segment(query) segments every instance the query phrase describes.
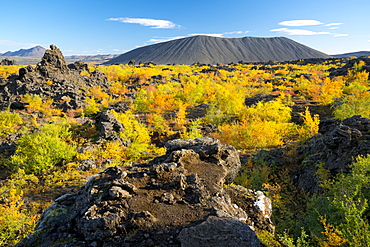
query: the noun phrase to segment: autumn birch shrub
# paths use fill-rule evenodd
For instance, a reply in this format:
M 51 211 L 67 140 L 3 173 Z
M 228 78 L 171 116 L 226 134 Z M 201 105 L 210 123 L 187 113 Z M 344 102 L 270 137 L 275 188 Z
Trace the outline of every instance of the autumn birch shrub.
M 345 174 L 338 174 L 334 179 L 324 181 L 321 185 L 324 191 L 322 195 L 313 195 L 308 204 L 309 214 L 308 222 L 309 228 L 313 236 L 317 239 L 321 246 L 337 246 L 331 243 L 341 241 L 341 243 L 347 242 L 346 245 L 351 246 L 368 246 L 370 239 L 370 229 L 368 213 L 369 207 L 369 195 L 368 191 L 370 187 L 370 178 L 368 174 L 370 173 L 370 154 L 364 157 L 359 156 L 356 161 L 350 167 L 350 172 Z
M 21 117 L 18 113 L 13 113 L 8 110 L 7 110 L 0 112 L 0 137 L 5 134 L 8 133 L 15 133 L 19 130 L 19 126 L 23 123 L 23 119 Z
M 11 157 L 8 166 L 12 169 L 16 170 L 20 168 L 24 169 L 26 173 L 35 173 L 49 168 L 63 161 L 70 161 L 76 154 L 76 146 L 65 141 L 72 136 L 68 129 L 68 127 L 62 124 L 46 124 L 40 128 L 40 130 L 29 133 L 24 133 L 16 143 L 16 151 Z
M 125 161 L 129 162 L 138 160 L 142 158 L 147 158 L 156 155 L 163 154 L 164 149 L 155 147 L 155 145 L 151 144 L 150 130 L 146 126 L 145 124 L 139 122 L 131 111 L 127 111 L 124 113 L 118 113 L 114 111 L 110 112 L 116 117 L 119 122 L 121 122 L 124 128 L 124 132 L 119 133 L 120 138 L 128 141 L 129 145 L 124 149 Z
M 370 91 L 369 73 L 365 71 L 357 72 L 357 73 L 350 70 L 345 78 L 346 84 L 343 90 L 344 94 L 341 99 L 341 102 L 334 106 L 334 117 L 342 120 L 346 118 L 350 117 L 354 115 L 361 115 L 368 118 L 370 117 Z
M 318 102 L 323 105 L 328 105 L 332 103 L 337 99 L 341 97 L 343 92 L 343 88 L 344 82 L 341 77 L 337 77 L 332 79 L 329 78 L 331 77 L 326 77 L 322 79 L 317 77 L 312 77 L 312 79 L 310 79 L 310 83 L 307 89 L 307 93 L 313 100 Z
M 24 199 L 23 198 L 33 191 L 37 186 L 39 182 L 38 178 L 34 174 L 27 175 L 24 171 L 20 169 L 16 173 L 12 174 L 9 180 L 1 182 L 0 185 L 0 246 L 14 246 L 17 242 L 25 237 L 29 234 L 32 233 L 37 221 L 38 217 L 34 212 L 27 210 Z
M 71 186 L 79 187 L 86 183 L 86 178 L 82 171 L 75 170 L 75 164 L 71 163 L 65 166 L 59 167 L 54 167 L 37 175 L 31 174 L 26 174 L 24 170 L 20 169 L 11 175 L 9 179 L 1 182 L 0 183 L 0 246 L 14 246 L 17 242 L 33 232 L 41 212 L 51 205 L 52 200 L 59 196 L 68 192 Z
M 364 92 L 357 94 L 353 94 L 345 96 L 342 100 L 343 103 L 338 106 L 334 108 L 334 114 L 335 118 L 343 120 L 347 118 L 351 117 L 355 115 L 360 115 L 363 117 L 370 118 L 370 92 L 366 91 L 368 92 Z
M 61 109 L 58 109 L 53 106 L 54 99 L 42 99 L 39 95 L 33 94 L 28 94 L 28 93 L 22 96 L 21 97 L 22 101 L 27 104 L 26 105 L 27 111 L 29 113 L 40 113 L 44 115 L 49 117 L 52 116 L 60 116 L 62 111 Z
M 189 105 L 189 107 L 192 107 L 198 104 L 204 103 L 208 101 L 211 96 L 207 90 L 213 83 L 211 80 L 207 79 L 201 79 L 195 76 L 189 76 L 191 77 L 187 77 L 182 81 L 181 86 L 181 90 L 178 90 L 176 97 L 178 99 Z
M 5 79 L 11 75 L 11 74 L 16 73 L 18 72 L 20 68 L 25 67 L 25 65 L 0 65 L 0 79 Z
M 289 123 L 291 116 L 290 117 L 291 108 L 283 104 L 281 100 L 265 102 L 258 102 L 256 106 L 247 107 L 241 114 L 241 121 L 237 121 L 233 123 L 225 123 L 220 125 L 219 128 L 220 132 L 215 134 L 213 136 L 220 139 L 223 141 L 240 149 L 257 149 L 276 146 L 284 143 L 284 139 L 291 136 L 295 126 L 291 123 Z
M 318 113 L 313 116 L 311 114 L 308 107 L 306 107 L 304 113 L 300 113 L 300 115 L 303 119 L 303 125 L 299 126 L 297 126 L 297 132 L 299 140 L 302 142 L 306 141 L 314 135 L 318 133 L 320 120 Z
M 87 96 L 85 100 L 85 103 L 87 103 L 87 106 L 83 109 L 83 113 L 87 116 L 92 116 L 98 112 L 98 111 L 102 110 L 106 107 L 115 102 L 110 95 L 102 90 L 100 86 L 95 86 L 90 88 L 87 92 Z

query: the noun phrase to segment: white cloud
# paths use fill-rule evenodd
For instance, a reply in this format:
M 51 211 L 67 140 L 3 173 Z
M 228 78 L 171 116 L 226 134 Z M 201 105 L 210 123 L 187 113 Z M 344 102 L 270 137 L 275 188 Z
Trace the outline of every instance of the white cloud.
M 241 34 L 245 34 L 251 32 L 249 31 L 230 31 L 232 32 L 216 33 L 194 33 L 183 36 L 167 37 L 154 37 L 147 41 L 149 43 L 158 43 L 165 42 L 173 40 L 187 37 L 192 36 L 196 36 L 200 35 L 218 37 L 224 37 L 224 35 Z
M 105 20 L 112 21 L 118 21 L 124 23 L 130 23 L 139 24 L 145 26 L 149 26 L 152 28 L 170 29 L 180 27 L 180 26 L 170 21 L 166 20 L 162 20 L 145 18 L 110 18 Z
M 279 28 L 277 29 L 273 29 L 269 31 L 276 32 L 277 32 L 281 34 L 290 35 L 315 35 L 330 34 L 330 32 L 317 32 L 308 30 L 298 29 L 297 29 Z
M 205 33 L 192 33 L 194 34 L 189 34 L 189 36 L 196 36 L 200 35 L 207 36 L 219 37 L 223 37 L 225 35 L 222 33 L 207 33 L 209 34 Z
M 348 34 L 335 34 L 332 36 L 337 37 L 344 37 L 350 35 Z
M 148 41 L 146 42 L 153 43 L 159 43 L 173 40 L 187 37 L 185 36 L 177 36 L 175 37 L 155 37 L 151 39 Z
M 30 43 L 26 43 L 13 41 L 7 40 L 0 40 L 0 45 L 3 46 L 21 46 L 28 47 L 30 48 L 38 45 L 39 44 Z
M 306 26 L 315 25 L 319 25 L 324 24 L 319 21 L 315 20 L 292 20 L 290 21 L 284 21 L 279 23 L 279 25 L 288 26 Z
M 251 32 L 249 31 L 234 31 L 230 32 L 226 32 L 223 34 L 245 34 Z
M 338 26 L 344 24 L 342 23 L 328 23 L 330 24 L 325 24 L 325 26 Z
M 328 29 L 335 30 L 333 29 L 338 29 L 340 27 L 331 27 Z
M 249 31 L 230 31 L 232 32 L 216 33 L 197 33 L 189 34 L 185 36 L 166 37 L 154 37 L 147 41 L 145 42 L 148 42 L 143 45 L 147 45 L 147 43 L 158 43 L 165 42 L 177 39 L 185 38 L 191 36 L 196 36 L 201 35 L 208 36 L 219 37 L 223 38 L 225 36 L 223 35 L 240 34 L 245 34 L 251 32 Z M 140 47 L 142 46 L 138 46 L 136 47 Z

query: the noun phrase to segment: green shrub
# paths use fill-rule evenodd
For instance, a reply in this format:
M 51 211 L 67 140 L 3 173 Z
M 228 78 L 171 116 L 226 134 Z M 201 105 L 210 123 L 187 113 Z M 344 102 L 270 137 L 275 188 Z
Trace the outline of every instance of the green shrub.
M 16 142 L 16 149 L 15 153 L 11 158 L 11 168 L 16 170 L 20 168 L 24 169 L 26 173 L 33 173 L 48 169 L 54 165 L 59 163 L 64 160 L 69 162 L 76 154 L 76 148 L 65 141 L 70 136 L 70 132 L 68 131 L 67 127 L 61 124 L 46 124 L 38 131 L 31 133 L 23 134 L 20 140 Z
M 340 174 L 336 176 L 335 180 L 323 182 L 322 186 L 324 190 L 324 195 L 314 195 L 309 202 L 308 207 L 311 216 L 314 216 L 309 221 L 310 229 L 313 234 L 320 242 L 324 242 L 328 244 L 327 246 L 338 246 L 336 245 L 329 245 L 333 242 L 344 242 L 348 241 L 348 246 L 368 246 L 370 239 L 370 228 L 366 213 L 368 210 L 368 199 L 369 201 L 368 191 L 370 187 L 370 155 L 363 157 L 358 157 L 356 162 L 352 164 L 350 173 L 346 174 Z
M 201 132 L 201 120 L 199 119 L 195 120 L 193 120 L 190 124 L 190 125 L 187 131 L 181 135 L 181 138 L 186 139 L 195 139 L 203 136 Z
M 17 129 L 14 127 L 23 123 L 23 121 L 19 114 L 17 113 L 12 113 L 7 110 L 7 111 L 0 112 L 0 136 L 1 136 L 6 133 L 12 133 L 17 132 Z
M 137 161 L 138 159 L 147 157 L 151 153 L 158 154 L 162 154 L 164 150 L 156 147 L 151 144 L 151 139 L 150 135 L 151 133 L 145 125 L 137 120 L 135 116 L 131 111 L 127 111 L 124 113 L 118 113 L 113 110 L 111 112 L 124 127 L 124 132 L 120 132 L 119 135 L 123 140 L 127 140 L 129 143 L 123 154 L 128 161 Z
M 361 92 L 363 93 L 353 94 L 349 95 L 345 97 L 343 101 L 344 103 L 335 108 L 334 113 L 335 118 L 343 120 L 344 119 L 351 117 L 355 115 L 362 115 L 362 117 L 370 118 L 370 92 Z

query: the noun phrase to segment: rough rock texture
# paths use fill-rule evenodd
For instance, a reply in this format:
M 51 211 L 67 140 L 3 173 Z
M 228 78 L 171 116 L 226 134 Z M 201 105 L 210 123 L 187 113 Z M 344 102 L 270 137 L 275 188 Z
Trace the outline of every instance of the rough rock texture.
M 276 172 L 288 166 L 295 167 L 290 174 L 298 189 L 303 189 L 307 192 L 312 193 L 321 192 L 320 184 L 320 179 L 316 174 L 320 166 L 327 170 L 330 179 L 339 173 L 344 173 L 349 172 L 349 165 L 353 163 L 358 155 L 365 155 L 370 154 L 370 119 L 357 115 L 342 121 L 332 119 L 322 120 L 319 126 L 319 133 L 313 137 L 303 146 L 297 147 L 288 145 L 284 147 L 280 147 L 270 150 L 263 150 L 251 158 L 255 164 L 263 164 Z
M 16 65 L 16 61 L 15 60 L 11 60 L 7 58 L 4 58 L 6 59 L 2 59 L 0 62 L 0 65 Z
M 169 141 L 166 145 L 168 151 L 166 155 L 158 157 L 146 164 L 140 164 L 127 167 L 123 166 L 112 167 L 93 176 L 89 181 L 78 193 L 65 195 L 57 199 L 42 215 L 35 232 L 20 242 L 17 246 L 147 246 L 262 246 L 253 229 L 273 230 L 270 220 L 271 210 L 271 201 L 260 192 L 254 192 L 239 186 L 228 185 L 235 177 L 240 167 L 239 156 L 233 147 L 220 144 L 218 140 L 207 138 L 176 140 Z
M 99 137 L 106 140 L 112 140 L 110 141 L 116 140 L 120 141 L 123 145 L 127 145 L 126 146 L 130 144 L 130 140 L 123 140 L 116 134 L 119 132 L 123 132 L 125 131 L 123 126 L 109 110 L 105 111 L 100 111 L 95 118 L 96 122 L 95 123 L 97 127 L 97 128 L 100 132 Z
M 360 57 L 362 58 L 356 58 L 349 60 L 345 60 L 345 64 L 343 67 L 337 68 L 333 68 L 327 71 L 331 72 L 330 73 L 330 76 L 343 76 L 347 75 L 349 70 L 352 70 L 355 64 L 356 63 L 360 63 L 358 62 L 362 61 L 366 64 L 360 69 L 369 72 L 370 72 L 370 58 L 364 57 Z
M 250 107 L 257 104 L 259 102 L 267 102 L 275 100 L 279 97 L 279 95 L 265 94 L 258 94 L 252 97 L 247 97 L 245 100 L 244 104 L 248 107 Z
M 87 69 L 87 64 L 80 62 L 76 62 L 67 66 L 62 53 L 56 46 L 51 45 L 49 50 L 46 51 L 40 63 L 37 64 L 35 68 L 31 66 L 21 68 L 17 74 L 12 75 L 5 80 L 1 81 L 0 86 L 0 110 L 9 106 L 13 109 L 18 109 L 25 106 L 21 103 L 21 96 L 27 94 L 36 94 L 45 99 L 50 98 L 54 100 L 54 105 L 66 111 L 72 109 L 78 109 L 85 105 L 86 89 L 95 86 L 100 86 L 104 90 L 108 89 L 107 77 L 103 74 L 98 72 L 93 72 L 88 76 L 79 75 L 81 72 Z
M 348 172 L 348 167 L 358 155 L 363 155 L 370 154 L 370 119 L 357 115 L 339 122 L 341 121 L 331 119 L 322 121 L 319 127 L 319 134 L 314 137 L 306 146 L 299 151 L 298 155 L 304 155 L 304 157 L 298 177 L 298 187 L 310 192 L 315 192 L 319 190 L 318 184 L 319 180 L 315 173 L 319 164 L 324 164 L 322 167 L 330 171 L 330 175 L 334 176 L 339 173 Z
M 211 106 L 208 104 L 202 104 L 195 106 L 193 109 L 187 110 L 187 113 L 186 118 L 191 119 L 195 119 L 200 118 L 206 116 L 207 112 L 207 111 Z

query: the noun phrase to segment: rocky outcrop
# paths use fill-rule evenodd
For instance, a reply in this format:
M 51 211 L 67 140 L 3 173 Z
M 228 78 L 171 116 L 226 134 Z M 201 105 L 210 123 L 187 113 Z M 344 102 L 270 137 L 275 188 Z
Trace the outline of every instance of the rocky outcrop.
M 338 120 L 329 119 L 321 122 L 319 128 L 319 134 L 312 138 L 306 146 L 299 150 L 298 155 L 305 157 L 302 162 L 300 170 L 298 173 L 298 187 L 304 189 L 309 192 L 315 192 L 319 191 L 319 182 L 320 178 L 316 175 L 319 166 L 323 165 L 323 169 L 327 169 L 332 177 L 339 173 L 348 172 L 349 170 L 349 165 L 354 162 L 355 158 L 359 155 L 363 155 L 370 154 L 370 119 L 356 115 L 341 122 Z
M 108 82 L 107 78 L 104 74 L 94 71 L 88 76 L 84 76 L 80 74 L 83 70 L 88 72 L 87 64 L 80 62 L 76 62 L 67 66 L 62 53 L 56 46 L 51 45 L 49 50 L 46 51 L 40 63 L 34 67 L 30 66 L 21 68 L 17 74 L 12 75 L 0 83 L 0 110 L 10 106 L 13 110 L 23 106 L 21 96 L 27 94 L 37 94 L 43 99 L 54 99 L 53 105 L 67 111 L 71 109 L 77 109 L 81 108 L 86 104 L 85 99 L 87 95 L 86 90 L 94 86 L 99 86 L 104 91 L 108 90 Z
M 286 167 L 293 167 L 290 174 L 293 182 L 299 190 L 303 189 L 305 191 L 312 194 L 322 191 L 320 184 L 322 177 L 317 173 L 319 169 L 325 169 L 329 179 L 335 177 L 337 174 L 350 172 L 350 166 L 356 159 L 360 155 L 364 156 L 370 153 L 370 119 L 357 115 L 342 121 L 332 119 L 322 120 L 319 126 L 319 133 L 310 139 L 305 145 L 297 147 L 294 145 L 288 145 L 270 150 L 263 150 L 251 158 L 252 162 L 258 165 L 262 164 L 266 166 L 276 174 L 283 171 Z M 246 159 L 246 162 L 250 159 Z
M 355 64 L 357 63 L 357 64 L 361 61 L 363 61 L 365 65 L 363 67 L 362 65 L 361 71 L 363 71 L 370 72 L 370 58 L 364 57 L 360 57 L 362 58 L 354 58 L 349 60 L 345 59 L 343 59 L 345 63 L 343 67 L 329 69 L 328 72 L 330 72 L 330 76 L 332 77 L 337 76 L 345 76 L 347 75 L 349 70 L 353 70 Z
M 220 144 L 218 140 L 207 138 L 197 138 L 199 139 L 173 140 L 166 143 L 167 153 L 146 164 L 139 164 L 131 166 L 116 166 L 94 175 L 78 193 L 65 195 L 57 199 L 42 215 L 35 232 L 20 242 L 17 246 L 173 246 L 264 246 L 257 237 L 254 230 L 264 229 L 270 231 L 274 230 L 270 220 L 271 212 L 271 201 L 261 192 L 254 192 L 239 186 L 230 185 L 238 172 L 241 165 L 237 151 L 233 147 Z
M 122 132 L 126 131 L 125 130 L 123 126 L 109 110 L 105 111 L 103 111 L 99 112 L 95 118 L 96 122 L 95 124 L 100 132 L 99 133 L 99 137 L 103 139 L 113 141 L 117 140 L 121 142 L 123 145 L 127 146 L 132 142 L 129 140 L 122 140 L 117 134 L 117 133 Z
M 267 102 L 275 100 L 281 95 L 278 94 L 258 94 L 252 97 L 247 97 L 245 100 L 244 104 L 248 107 L 250 107 L 254 105 L 257 105 L 258 102 Z
M 16 65 L 17 64 L 15 60 L 11 60 L 7 58 L 4 58 L 6 59 L 2 59 L 0 62 L 0 65 Z

